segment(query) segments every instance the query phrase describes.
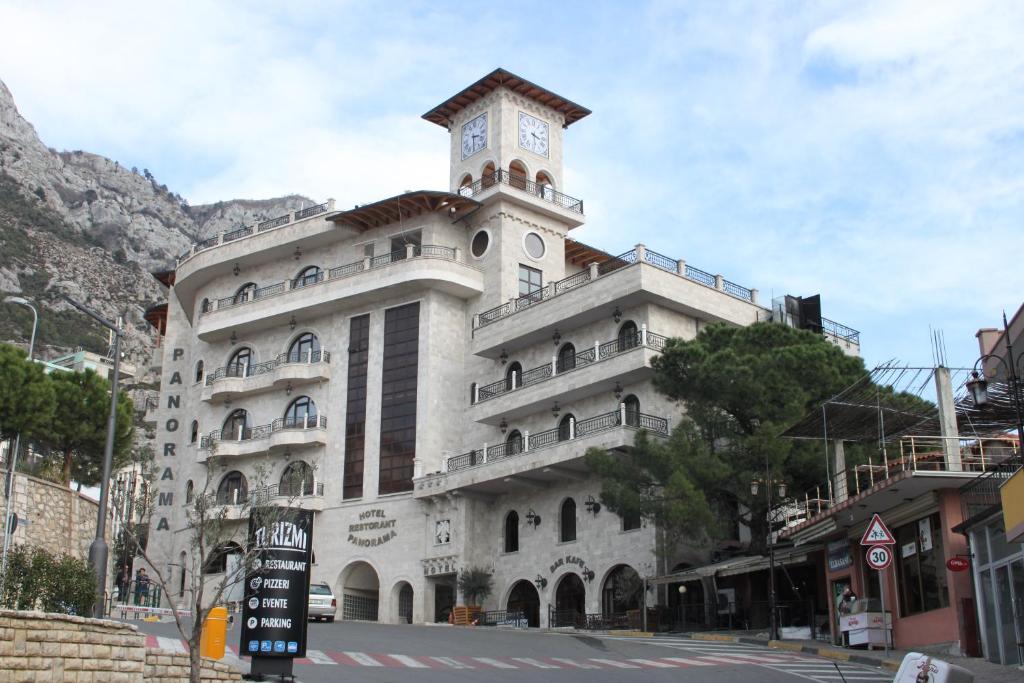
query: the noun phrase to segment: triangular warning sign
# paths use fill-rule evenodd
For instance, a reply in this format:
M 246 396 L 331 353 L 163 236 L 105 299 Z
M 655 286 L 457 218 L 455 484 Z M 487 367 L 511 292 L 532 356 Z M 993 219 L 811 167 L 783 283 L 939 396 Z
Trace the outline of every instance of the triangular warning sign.
M 895 539 L 878 514 L 874 514 L 861 540 L 861 545 L 868 546 L 880 544 L 885 545 L 896 544 Z

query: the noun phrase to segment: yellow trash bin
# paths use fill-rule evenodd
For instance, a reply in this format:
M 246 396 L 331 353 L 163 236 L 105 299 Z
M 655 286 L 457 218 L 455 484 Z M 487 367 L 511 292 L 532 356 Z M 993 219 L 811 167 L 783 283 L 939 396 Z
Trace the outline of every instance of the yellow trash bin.
M 218 660 L 223 658 L 225 652 L 228 617 L 227 608 L 219 606 L 211 608 L 205 621 L 201 637 L 200 650 L 202 656 Z

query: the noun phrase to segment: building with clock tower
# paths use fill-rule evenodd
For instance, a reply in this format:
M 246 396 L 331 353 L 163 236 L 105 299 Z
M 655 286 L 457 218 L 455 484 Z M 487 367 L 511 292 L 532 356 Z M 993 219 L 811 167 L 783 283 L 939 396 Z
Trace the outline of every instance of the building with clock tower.
M 216 235 L 191 247 L 161 279 L 169 287 L 168 302 L 151 313 L 164 331 L 156 513 L 150 532 L 150 552 L 160 554 L 174 577 L 190 564 L 186 512 L 200 495 L 237 523 L 243 538 L 247 509 L 262 504 L 296 505 L 315 511 L 313 581 L 331 584 L 339 603 L 337 618 L 395 623 L 443 621 L 460 598 L 455 577 L 470 567 L 492 572 L 494 590 L 482 606 L 498 619 L 531 626 L 577 625 L 594 615 L 620 616 L 638 608 L 642 596 L 616 587 L 708 560 L 708 548 L 663 546 L 659 530 L 645 520 L 621 518 L 599 504 L 600 485 L 583 462 L 588 448 L 627 451 L 640 431 L 665 439 L 682 409 L 653 389 L 650 363 L 670 337 L 692 338 L 708 323 L 743 325 L 771 319 L 798 325 L 786 306 L 763 306 L 756 291 L 639 244 L 617 256 L 570 237 L 584 222 L 584 204 L 564 186 L 563 135 L 591 111 L 501 68 L 428 110 L 423 118 L 448 130 L 451 146 L 449 189 L 413 191 L 341 210 L 333 200 Z M 859 350 L 858 332 L 820 318 L 812 327 L 851 354 Z M 231 546 L 204 570 L 213 580 L 230 566 Z

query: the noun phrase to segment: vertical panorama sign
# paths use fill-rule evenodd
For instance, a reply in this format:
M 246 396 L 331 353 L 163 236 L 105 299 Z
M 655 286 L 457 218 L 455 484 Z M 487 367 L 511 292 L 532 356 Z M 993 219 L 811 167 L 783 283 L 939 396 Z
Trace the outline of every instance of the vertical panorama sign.
M 313 512 L 309 510 L 273 507 L 262 507 L 253 510 L 249 523 L 249 543 L 260 550 L 245 580 L 240 647 L 241 654 L 253 657 L 253 672 L 257 670 L 257 658 L 291 658 L 305 656 L 306 648 L 308 599 L 312 553 Z

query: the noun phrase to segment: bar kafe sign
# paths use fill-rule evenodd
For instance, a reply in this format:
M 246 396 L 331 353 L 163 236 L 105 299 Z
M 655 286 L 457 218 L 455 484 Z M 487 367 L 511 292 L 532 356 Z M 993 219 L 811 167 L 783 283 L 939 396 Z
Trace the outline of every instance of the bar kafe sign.
M 306 649 L 308 598 L 312 552 L 313 511 L 283 508 L 254 508 L 249 524 L 249 543 L 260 550 L 245 580 L 240 647 L 241 653 L 253 657 L 253 672 L 257 670 L 257 658 L 291 658 L 304 656 Z

